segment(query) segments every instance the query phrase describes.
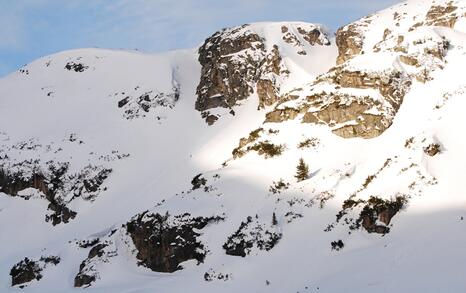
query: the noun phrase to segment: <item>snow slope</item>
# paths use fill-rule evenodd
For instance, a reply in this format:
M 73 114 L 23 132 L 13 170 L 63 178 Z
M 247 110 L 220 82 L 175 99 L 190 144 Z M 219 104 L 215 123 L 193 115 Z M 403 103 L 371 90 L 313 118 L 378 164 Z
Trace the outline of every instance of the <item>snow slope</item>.
M 253 292 L 465 292 L 466 253 L 464 176 L 466 139 L 461 135 L 466 121 L 463 111 L 466 107 L 466 83 L 461 73 L 466 65 L 465 3 L 454 0 L 458 20 L 453 27 L 423 25 L 408 33 L 409 28 L 424 18 L 432 5 L 450 5 L 448 1 L 412 0 L 371 16 L 362 51 L 372 51 L 388 27 L 394 32 L 405 35 L 413 56 L 420 47 L 411 45 L 417 39 L 447 40 L 449 45 L 438 64 L 415 68 L 400 62 L 388 38 L 379 52 L 359 54 L 342 64 L 354 70 L 392 68 L 414 75 L 421 69 L 429 68 L 429 78 L 423 81 L 414 78 L 390 126 L 375 138 L 343 138 L 332 133 L 332 125 L 301 122 L 301 116 L 278 123 L 264 122 L 268 109 L 257 110 L 257 92 L 234 109 L 236 113 L 208 126 L 194 106 L 201 70 L 196 49 L 149 55 L 136 52 L 84 49 L 64 52 L 43 58 L 0 80 L 0 167 L 23 177 L 35 172 L 53 175 L 49 168 L 67 163 L 66 180 L 56 195 L 60 202 L 76 213 L 75 217 L 55 225 L 45 219 L 51 212 L 48 199 L 40 187 L 21 190 L 16 196 L 0 191 L 0 261 L 0 292 L 18 292 L 18 285 L 11 287 L 10 269 L 26 257 L 36 260 L 51 255 L 61 257 L 57 265 L 43 263 L 42 279 L 26 283 L 25 292 L 72 292 L 82 263 L 87 259 L 85 270 L 96 278 L 85 290 L 91 292 Z M 127 223 L 146 210 L 154 213 L 176 215 L 188 213 L 193 217 L 219 217 L 223 219 L 194 230 L 206 256 L 201 263 L 193 259 L 181 263 L 182 269 L 171 273 L 154 271 L 139 263 L 138 250 Z M 315 90 L 315 79 L 336 65 L 337 46 L 308 48 L 312 53 L 302 56 L 282 42 L 281 28 L 285 23 L 261 23 L 251 25 L 268 43 L 280 46 L 282 58 L 291 72 L 283 88 L 290 90 L 302 84 L 299 97 L 280 106 L 305 103 L 309 92 Z M 371 197 L 391 206 L 401 197 L 404 203 L 387 222 L 371 205 Z M 110 170 L 97 189 L 87 189 L 82 178 L 89 179 L 101 170 Z M 300 157 L 309 165 L 309 178 L 298 183 L 294 176 Z M 80 243 L 95 240 L 106 245 L 96 257 L 90 257 L 91 245 L 84 249 Z M 281 155 L 269 155 L 260 151 L 261 141 L 282 147 Z M 242 240 L 251 243 L 243 256 L 227 254 L 227 247 L 237 247 Z M 395 12 L 406 16 L 399 26 L 391 22 Z M 184 221 L 171 218 L 166 224 L 181 228 Z M 372 216 L 357 222 L 371 206 L 375 221 L 371 223 Z M 438 147 L 438 154 L 429 153 L 429 147 Z M 231 154 L 237 146 L 242 155 Z M 347 87 L 354 94 L 362 89 Z M 250 137 L 243 145 L 239 139 Z M 339 239 L 344 246 L 333 245 Z

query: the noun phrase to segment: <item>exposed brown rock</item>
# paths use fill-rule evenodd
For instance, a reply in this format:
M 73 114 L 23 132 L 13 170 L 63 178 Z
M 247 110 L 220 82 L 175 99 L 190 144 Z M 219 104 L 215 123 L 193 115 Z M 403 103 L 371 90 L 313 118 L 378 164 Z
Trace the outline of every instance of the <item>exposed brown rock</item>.
M 313 46 L 317 44 L 322 46 L 326 46 L 330 45 L 330 42 L 325 38 L 324 42 L 321 37 L 322 33 L 319 29 L 315 28 L 310 30 L 306 30 L 305 28 L 299 27 L 297 29 L 298 31 L 309 44 Z
M 270 123 L 268 122 L 276 123 L 285 122 L 283 121 L 291 120 L 295 119 L 300 113 L 304 113 L 307 109 L 308 108 L 298 109 L 297 109 L 289 107 L 286 107 L 282 109 L 275 109 L 272 111 L 267 113 L 265 122 Z
M 218 116 L 214 115 L 208 115 L 206 118 L 206 122 L 208 125 L 212 125 L 219 119 Z
M 424 148 L 424 152 L 428 155 L 432 157 L 436 155 L 441 152 L 441 148 L 440 144 L 436 143 L 433 143 Z
M 384 200 L 376 197 L 371 197 L 367 202 L 360 214 L 358 221 L 364 229 L 370 233 L 387 234 L 390 230 L 389 225 L 392 219 L 403 207 L 406 202 L 404 198 L 400 196 L 393 201 Z M 381 221 L 384 225 L 377 224 L 377 221 Z
M 307 97 L 307 106 L 302 108 L 307 110 L 302 120 L 305 123 L 314 123 L 325 124 L 333 128 L 335 134 L 345 138 L 357 137 L 370 138 L 376 137 L 385 131 L 392 123 L 393 115 L 400 107 L 404 97 L 411 84 L 410 78 L 401 72 L 396 71 L 388 72 L 384 71 L 380 72 L 349 71 L 345 66 L 337 66 L 327 74 L 320 77 L 314 84 L 328 83 L 335 87 L 328 92 L 317 92 L 312 95 Z M 380 94 L 388 103 L 382 104 L 378 99 L 368 95 L 351 95 L 344 91 L 345 88 L 364 89 L 372 89 L 377 90 Z M 280 119 L 279 112 L 271 112 L 270 116 L 276 119 Z
M 257 92 L 259 99 L 259 108 L 263 108 L 267 106 L 271 106 L 275 104 L 275 103 L 279 101 L 279 94 L 277 88 L 276 88 L 271 80 L 266 80 L 262 79 L 257 82 Z
M 33 188 L 37 189 L 45 194 L 49 192 L 47 185 L 46 178 L 41 174 L 33 173 L 31 178 L 27 179 L 20 175 L 22 174 L 11 174 L 7 171 L 0 168 L 0 191 L 13 196 L 17 196 L 19 191 L 29 188 Z
M 259 78 L 259 68 L 266 55 L 264 42 L 260 36 L 246 29 L 242 34 L 240 31 L 245 29 L 247 25 L 237 28 L 221 31 L 208 38 L 199 49 L 199 61 L 202 67 L 201 74 L 201 79 L 197 89 L 198 98 L 195 105 L 196 110 L 201 111 L 205 111 L 216 107 L 230 108 L 236 105 L 238 101 L 245 99 L 254 92 L 254 84 Z M 234 53 L 241 54 L 241 60 L 232 56 Z
M 282 37 L 283 40 L 287 43 L 297 47 L 302 47 L 302 44 L 298 38 L 295 34 L 291 32 L 287 29 Z M 283 33 L 283 28 L 282 31 Z M 298 53 L 299 55 L 299 52 Z
M 416 57 L 405 55 L 400 55 L 399 57 L 401 62 L 402 62 L 408 65 L 413 66 L 420 67 L 419 62 Z
M 381 116 L 367 114 L 363 114 L 361 119 L 360 119 L 358 124 L 350 125 L 346 125 L 340 128 L 332 130 L 333 133 L 341 137 L 346 138 L 350 138 L 359 137 L 368 139 L 376 137 L 383 133 L 383 129 L 387 129 L 383 123 L 383 118 L 379 117 Z
M 278 45 L 267 44 L 272 48 L 266 48 L 266 41 L 260 36 L 248 25 L 219 31 L 205 41 L 199 49 L 199 61 L 202 67 L 201 74 L 201 79 L 196 92 L 198 97 L 195 106 L 196 110 L 200 111 L 204 119 L 209 119 L 208 124 L 215 123 L 219 116 L 212 117 L 208 109 L 220 108 L 232 109 L 243 100 L 249 97 L 252 93 L 257 92 L 259 99 L 258 109 L 270 106 L 280 101 L 283 97 L 279 94 L 281 79 L 287 76 L 289 72 L 282 61 Z M 318 26 L 309 27 L 301 26 L 296 29 L 310 45 L 329 45 L 330 41 L 325 34 Z M 298 47 L 298 54 L 306 54 L 299 39 L 288 26 L 283 25 L 281 29 L 285 41 Z
M 362 50 L 363 43 L 364 37 L 358 29 L 358 24 L 351 24 L 346 26 L 339 29 L 336 34 L 336 43 L 338 47 L 339 54 L 337 60 L 337 64 L 341 64 L 350 59 L 354 56 L 360 54 Z
M 459 8 L 453 5 L 453 1 L 451 1 L 444 6 L 438 5 L 433 5 L 429 10 L 426 16 L 426 25 L 439 26 L 443 26 L 453 28 L 458 18 L 455 11 Z
M 278 75 L 283 74 L 288 74 L 288 71 L 283 67 L 282 62 L 282 58 L 280 54 L 279 49 L 277 45 L 273 45 L 273 47 L 271 51 L 266 55 L 263 65 L 261 67 L 261 74 L 263 75 L 267 75 L 271 73 Z
M 198 217 L 194 218 L 187 214 L 171 217 L 167 214 L 163 216 L 159 214 L 150 214 L 146 212 L 135 217 L 125 225 L 127 232 L 131 238 L 137 250 L 137 257 L 140 265 L 147 267 L 154 271 L 161 272 L 172 272 L 182 269 L 179 263 L 192 259 L 202 263 L 206 255 L 203 244 L 197 238 L 200 234 L 196 231 L 202 229 L 208 224 L 223 219 L 219 217 L 208 217 L 210 218 Z
M 315 112 L 308 112 L 304 115 L 303 120 L 304 123 L 311 123 L 326 124 L 330 126 L 343 123 L 350 122 L 349 124 L 337 129 L 332 130 L 335 134 L 345 138 L 357 137 L 372 138 L 379 135 L 386 129 L 388 121 L 382 116 L 368 114 L 364 113 L 371 108 L 371 105 L 356 101 L 349 104 L 342 104 L 338 101 L 336 101 Z
M 344 201 L 342 208 L 343 208 L 337 215 L 337 223 L 341 221 L 344 217 L 344 222 L 349 225 L 349 230 L 355 230 L 362 227 L 369 233 L 385 234 L 390 232 L 389 226 L 393 217 L 404 207 L 407 201 L 405 196 L 400 195 L 393 200 L 385 200 L 378 197 L 371 196 L 368 200 L 364 200 L 360 199 L 356 200 L 352 198 Z M 362 206 L 363 206 L 361 211 L 356 219 L 347 216 L 349 210 Z M 330 224 L 326 231 L 329 231 L 335 226 Z
M 381 95 L 385 97 L 395 110 L 398 110 L 402 102 L 404 96 L 411 83 L 411 82 L 407 76 L 403 76 L 401 72 L 395 71 L 389 74 L 375 72 L 371 74 L 359 71 L 350 71 L 338 69 L 334 71 L 333 78 L 333 82 L 343 87 L 363 89 L 377 89 Z

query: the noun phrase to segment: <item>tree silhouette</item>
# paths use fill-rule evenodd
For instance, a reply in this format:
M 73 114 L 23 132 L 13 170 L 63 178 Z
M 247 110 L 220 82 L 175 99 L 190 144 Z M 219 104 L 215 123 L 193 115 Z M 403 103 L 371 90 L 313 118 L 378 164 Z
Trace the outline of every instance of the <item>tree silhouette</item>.
M 298 182 L 308 179 L 309 175 L 309 167 L 304 161 L 301 157 L 297 166 L 297 169 L 295 177 L 296 178 Z

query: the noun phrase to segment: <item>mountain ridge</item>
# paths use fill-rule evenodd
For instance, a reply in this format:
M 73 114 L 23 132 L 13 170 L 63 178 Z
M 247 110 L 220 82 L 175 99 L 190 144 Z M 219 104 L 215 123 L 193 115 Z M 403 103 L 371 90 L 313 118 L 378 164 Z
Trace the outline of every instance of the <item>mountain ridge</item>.
M 460 134 L 465 121 L 462 112 L 466 86 L 460 74 L 465 63 L 466 7 L 461 1 L 410 0 L 342 27 L 334 38 L 323 26 L 299 22 L 259 23 L 228 28 L 215 33 L 197 48 L 152 55 L 100 49 L 71 50 L 42 58 L 0 80 L 0 217 L 2 223 L 0 259 L 6 264 L 0 268 L 0 291 L 11 292 L 24 285 L 27 292 L 67 292 L 83 286 L 89 292 L 150 292 L 159 287 L 165 292 L 182 292 L 189 286 L 194 292 L 340 292 L 348 289 L 359 292 L 388 291 L 463 291 L 466 287 L 462 277 L 466 256 L 461 250 L 466 241 L 463 233 L 466 204 L 463 193 L 464 141 Z M 307 166 L 296 175 L 299 160 Z

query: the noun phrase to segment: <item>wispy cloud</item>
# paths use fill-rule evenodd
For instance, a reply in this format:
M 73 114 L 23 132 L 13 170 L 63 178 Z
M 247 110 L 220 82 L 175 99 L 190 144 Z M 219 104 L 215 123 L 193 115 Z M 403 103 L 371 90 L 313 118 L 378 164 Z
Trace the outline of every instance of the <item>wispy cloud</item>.
M 16 16 L 21 14 L 21 7 L 13 5 L 8 9 L 0 9 L 0 49 L 17 49 L 21 47 L 26 41 L 25 32 L 25 24 L 22 18 Z
M 335 29 L 339 26 L 372 12 L 398 2 L 400 0 L 286 0 L 176 0 L 88 0 L 0 0 L 0 58 L 11 70 L 38 57 L 65 49 L 80 47 L 136 48 L 147 51 L 161 51 L 178 48 L 194 47 L 215 31 L 224 27 L 259 21 L 296 20 L 323 23 Z

